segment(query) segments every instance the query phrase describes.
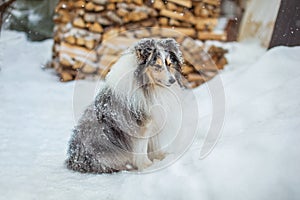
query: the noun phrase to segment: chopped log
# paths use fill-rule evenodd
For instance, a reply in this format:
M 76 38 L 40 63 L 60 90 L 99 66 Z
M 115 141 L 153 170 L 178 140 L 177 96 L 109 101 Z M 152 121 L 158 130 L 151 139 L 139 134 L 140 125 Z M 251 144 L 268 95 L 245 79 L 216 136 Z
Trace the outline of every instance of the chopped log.
M 151 37 L 151 32 L 149 30 L 145 29 L 140 29 L 142 30 L 136 30 L 135 33 L 135 38 L 146 38 Z
M 86 47 L 89 49 L 94 49 L 96 44 L 95 45 L 95 41 L 93 40 L 86 40 L 84 46 L 85 44 L 85 48 Z
M 183 10 L 185 11 L 179 14 L 183 15 L 186 19 L 189 19 L 186 21 L 184 22 L 186 22 L 195 24 L 196 22 L 194 14 L 190 11 L 188 10 Z M 189 20 L 193 20 L 191 21 L 187 21 Z
M 217 24 L 218 20 L 217 18 L 210 18 L 204 19 L 196 18 L 196 26 L 195 26 L 197 30 L 213 30 Z
M 166 7 L 166 6 L 163 2 L 162 0 L 155 0 L 152 4 L 153 8 L 160 10 L 167 8 Z
M 183 49 L 189 52 L 199 52 L 204 51 L 202 47 L 201 46 L 196 44 L 195 42 L 196 41 L 191 38 L 185 38 L 183 42 L 182 40 L 181 46 Z
M 157 23 L 157 22 L 156 18 L 152 18 L 148 19 L 147 21 L 147 19 L 140 22 L 141 26 L 144 27 L 154 27 Z
M 81 28 L 85 28 L 85 25 L 86 27 L 84 20 L 80 17 L 78 17 L 74 19 L 73 24 L 75 26 Z
M 172 26 L 180 26 L 181 24 L 179 21 L 172 19 L 169 20 L 169 25 Z
M 56 19 L 55 18 L 56 23 L 57 23 L 61 21 L 62 23 L 66 23 L 70 22 L 70 21 L 72 18 L 71 14 L 66 10 L 61 9 L 61 10 L 58 11 L 56 17 L 55 15 Z
M 74 7 L 77 8 L 84 8 L 85 6 L 85 1 L 83 0 L 78 0 L 80 1 L 75 1 L 73 4 Z
M 76 45 L 71 45 L 67 43 L 63 42 L 61 42 L 60 50 L 61 54 L 65 54 L 64 53 L 70 56 L 71 57 L 76 58 L 74 57 L 79 57 L 88 59 L 94 62 L 96 62 L 98 59 L 96 52 L 94 50 L 92 51 L 83 47 L 75 46 Z
M 191 28 L 181 28 L 177 27 L 172 29 L 175 31 L 177 31 L 181 33 L 191 37 L 195 37 L 196 33 L 195 29 Z M 168 28 L 167 26 L 166 28 Z M 170 26 L 169 28 L 171 28 Z
M 117 6 L 118 8 L 122 8 L 128 10 L 129 12 L 146 13 L 148 15 L 153 16 L 151 17 L 157 16 L 157 13 L 155 9 L 145 6 L 139 6 L 135 4 L 128 4 L 122 3 L 118 3 Z
M 161 17 L 157 20 L 159 20 L 159 24 L 164 25 L 162 26 L 167 26 L 168 24 L 168 18 L 164 17 Z
M 154 33 L 156 32 L 158 33 L 154 34 L 155 35 L 157 34 L 158 36 L 167 38 L 168 37 L 172 38 L 176 38 L 182 34 L 183 33 L 181 33 L 178 31 L 176 31 L 171 28 L 157 28 L 161 30 L 155 30 L 157 29 L 152 30 L 152 34 L 154 31 Z
M 191 66 L 185 65 L 181 68 L 183 69 L 181 70 L 184 75 L 185 73 L 185 75 L 190 73 L 194 71 L 194 68 Z
M 220 68 L 220 70 L 223 69 L 224 69 L 224 67 L 227 63 L 228 65 L 228 62 L 226 58 L 225 57 L 221 57 L 223 58 L 220 58 L 216 64 L 219 70 Z
M 66 2 L 60 2 L 56 5 L 55 10 L 56 14 L 59 10 L 64 9 L 67 7 Z
M 97 70 L 97 68 L 89 64 L 85 64 L 81 69 L 82 72 L 89 74 L 95 73 Z
M 186 8 L 191 8 L 192 6 L 192 0 L 168 0 L 168 2 L 172 2 L 177 4 L 181 6 L 188 7 Z
M 91 29 L 90 28 L 92 25 L 93 24 L 89 22 L 87 24 L 86 22 L 86 27 L 87 29 Z M 91 30 L 89 30 L 89 31 L 90 31 Z
M 103 37 L 103 41 L 104 41 L 110 38 L 117 36 L 121 30 L 117 28 L 111 28 L 111 29 L 105 32 L 104 33 L 102 36 Z
M 188 15 L 181 13 L 179 13 L 171 11 L 164 9 L 160 11 L 160 15 L 163 16 L 179 20 L 184 21 L 195 24 L 195 19 L 192 15 Z
M 101 15 L 98 16 L 97 14 L 96 18 L 97 22 L 102 25 L 106 26 L 111 25 L 113 25 L 113 22 L 109 20 L 105 17 Z
M 98 33 L 102 33 L 103 31 L 103 27 L 98 23 L 96 22 L 90 26 L 89 29 L 90 31 Z
M 104 10 L 106 8 L 103 6 L 99 5 L 95 5 L 94 10 L 95 12 L 99 12 Z
M 109 2 L 108 1 L 108 0 L 90 0 L 94 3 L 100 5 L 104 5 Z M 111 1 L 112 0 L 110 0 L 110 1 Z
M 197 84 L 197 82 L 189 82 L 185 84 L 187 88 L 195 88 L 201 84 Z
M 143 5 L 143 0 L 133 0 L 133 4 L 134 3 L 138 5 Z
M 227 59 L 223 56 L 229 51 L 227 50 L 226 50 L 220 47 L 217 47 L 213 45 L 209 48 L 208 52 L 210 56 L 211 56 L 213 61 L 214 61 L 217 66 L 218 69 L 223 69 L 226 64 L 227 64 Z
M 96 14 L 92 13 L 85 13 L 83 17 L 83 19 L 87 22 L 95 22 L 97 17 L 96 18 Z
M 123 0 L 109 0 L 109 2 L 114 3 L 121 3 L 125 1 Z
M 205 82 L 205 80 L 203 76 L 197 73 L 191 73 L 187 75 L 187 80 L 190 82 L 201 81 Z
M 123 24 L 123 20 L 114 12 L 113 11 L 109 11 L 106 13 L 106 17 L 111 20 L 111 21 L 116 23 L 119 24 Z
M 208 18 L 210 14 L 210 13 L 207 9 L 202 7 L 197 9 L 197 8 L 196 6 L 195 12 L 196 16 L 198 16 L 204 18 Z
M 74 64 L 70 61 L 71 60 L 66 58 L 66 57 L 61 57 L 59 60 L 60 64 L 61 64 L 65 67 L 70 67 Z
M 134 35 L 132 33 L 128 33 L 132 30 L 139 29 L 141 27 L 139 23 L 126 23 L 125 27 L 124 25 L 125 29 L 126 31 L 127 29 L 128 35 Z
M 200 16 L 201 11 L 204 7 L 205 9 L 205 4 L 201 2 L 193 2 L 193 7 L 194 5 L 193 11 L 196 16 Z
M 119 10 L 118 8 L 116 12 L 117 14 L 118 15 L 121 17 L 126 17 L 124 16 L 128 15 L 129 11 L 123 8 L 119 8 Z
M 65 36 L 64 40 L 69 43 L 71 44 L 75 44 L 76 42 L 76 40 L 74 36 L 70 35 L 66 37 Z
M 177 6 L 175 10 L 175 11 L 179 13 L 183 13 L 187 11 L 187 8 L 185 7 Z
M 112 51 L 117 52 L 122 51 L 126 49 L 136 42 L 138 41 L 138 39 L 125 37 L 123 36 L 117 36 L 119 37 L 115 37 L 109 40 L 104 40 L 101 45 L 99 51 L 100 49 L 105 50 L 103 49 L 107 50 L 107 49 L 109 50 L 104 52 L 102 51 L 101 50 L 100 55 L 109 54 L 116 54 L 110 51 Z M 99 55 L 98 49 L 97 52 Z M 112 49 L 114 50 L 111 50 Z
M 113 3 L 111 3 L 107 5 L 106 8 L 106 9 L 111 10 L 115 10 L 116 9 L 116 5 Z
M 208 52 L 209 54 L 214 55 L 218 55 L 216 56 L 221 57 L 225 54 L 228 53 L 228 50 L 224 49 L 223 48 L 212 45 L 209 49 Z
M 83 16 L 85 14 L 85 10 L 83 9 L 76 9 L 75 12 L 75 16 Z
M 95 8 L 95 6 L 93 2 L 89 2 L 85 5 L 85 9 L 88 11 L 93 11 Z
M 180 25 L 182 27 L 187 28 L 191 28 L 194 26 L 190 23 L 186 22 L 181 22 Z
M 212 5 L 219 6 L 221 3 L 221 1 L 219 0 L 202 0 L 202 2 Z
M 170 2 L 169 1 L 166 5 L 166 8 L 169 10 L 173 11 L 177 10 L 177 6 L 174 4 Z
M 62 72 L 60 73 L 61 81 L 64 82 L 65 82 L 73 80 L 73 76 L 68 72 Z
M 122 8 L 128 10 L 128 11 L 132 11 L 136 9 L 136 5 L 134 4 L 132 4 L 128 3 L 130 4 L 126 3 L 117 3 L 116 6 L 117 4 L 117 8 Z
M 132 22 L 143 20 L 148 18 L 148 14 L 144 12 L 130 12 L 128 16 L 128 20 L 130 21 L 134 21 Z
M 217 33 L 204 31 L 200 31 L 199 33 L 198 31 L 198 39 L 203 40 L 213 40 L 226 41 L 226 39 L 227 37 L 225 32 L 221 33 Z
M 158 27 L 153 27 L 150 29 L 152 37 L 162 36 L 161 35 L 161 30 L 164 28 Z
M 74 64 L 73 63 L 72 68 L 76 70 L 77 69 L 78 69 L 82 68 L 83 64 L 81 61 L 76 60 Z
M 70 29 L 65 30 L 63 35 L 74 35 L 72 36 L 79 38 L 77 37 L 82 37 L 87 38 L 85 37 L 93 38 L 95 40 L 100 41 L 101 39 L 101 34 L 99 33 L 95 33 L 91 32 L 88 30 L 75 27 L 71 27 L 73 28 L 69 30 Z
M 79 37 L 77 38 L 76 39 L 76 43 L 77 45 L 82 46 L 85 44 L 85 40 L 83 38 Z

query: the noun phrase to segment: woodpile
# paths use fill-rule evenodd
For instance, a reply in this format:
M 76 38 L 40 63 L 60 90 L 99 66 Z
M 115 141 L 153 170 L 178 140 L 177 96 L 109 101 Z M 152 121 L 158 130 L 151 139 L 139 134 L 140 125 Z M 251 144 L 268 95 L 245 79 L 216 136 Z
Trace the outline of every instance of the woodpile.
M 193 39 L 186 37 L 181 44 L 181 50 L 183 53 L 183 57 L 186 59 L 182 68 L 182 72 L 187 80 L 186 86 L 189 88 L 193 88 L 198 86 L 211 79 L 217 74 L 219 70 L 223 69 L 227 62 L 225 55 L 228 51 L 220 47 L 212 46 L 207 47 L 201 44 L 197 44 Z
M 202 60 L 201 56 L 208 55 L 199 45 L 195 45 L 195 41 L 191 39 L 208 40 L 212 39 L 217 40 L 226 40 L 226 33 L 214 33 L 213 30 L 217 24 L 220 11 L 220 0 L 60 0 L 56 8 L 54 19 L 55 24 L 52 67 L 54 67 L 60 76 L 62 81 L 68 81 L 77 78 L 97 77 L 99 76 L 104 77 L 109 70 L 109 68 L 118 58 L 122 52 L 139 39 L 147 37 L 171 37 L 176 39 L 181 45 L 184 52 L 185 64 L 183 71 L 189 82 L 192 82 L 191 87 L 197 86 L 215 75 L 217 71 L 217 68 L 212 61 L 208 69 L 203 69 Z M 220 53 L 213 54 L 211 49 L 210 54 L 218 58 L 219 67 L 225 63 L 222 57 L 218 57 Z

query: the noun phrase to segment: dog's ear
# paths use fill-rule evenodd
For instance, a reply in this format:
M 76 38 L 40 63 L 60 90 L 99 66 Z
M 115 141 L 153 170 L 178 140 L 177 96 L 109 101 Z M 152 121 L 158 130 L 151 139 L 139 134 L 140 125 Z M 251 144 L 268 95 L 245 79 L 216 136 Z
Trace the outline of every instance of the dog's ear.
M 162 39 L 161 42 L 162 46 L 170 53 L 171 59 L 173 63 L 178 65 L 180 68 L 183 63 L 182 52 L 180 51 L 179 44 L 172 38 Z
M 154 39 L 143 39 L 139 41 L 134 47 L 135 52 L 137 57 L 137 61 L 139 65 L 141 65 L 146 64 L 149 57 L 153 51 L 155 47 L 155 43 Z
M 169 52 L 171 61 L 173 64 L 175 70 L 176 70 L 174 74 L 176 80 L 178 84 L 181 88 L 186 88 L 184 83 L 183 82 L 184 77 L 183 77 L 181 69 L 183 62 L 182 52 L 180 50 L 179 45 L 175 40 L 171 38 L 169 38 L 161 40 L 161 45 Z
M 147 63 L 152 54 L 155 49 L 155 43 L 156 43 L 154 39 L 142 39 L 134 46 L 134 50 L 136 55 L 138 66 L 134 73 L 138 84 L 140 87 L 144 87 L 148 85 L 150 80 L 149 79 L 149 78 L 144 72 Z
M 175 74 L 174 75 L 176 80 L 178 84 L 182 89 L 186 89 L 187 88 L 184 83 L 184 79 L 186 82 L 186 80 L 181 72 L 180 72 L 176 70 Z

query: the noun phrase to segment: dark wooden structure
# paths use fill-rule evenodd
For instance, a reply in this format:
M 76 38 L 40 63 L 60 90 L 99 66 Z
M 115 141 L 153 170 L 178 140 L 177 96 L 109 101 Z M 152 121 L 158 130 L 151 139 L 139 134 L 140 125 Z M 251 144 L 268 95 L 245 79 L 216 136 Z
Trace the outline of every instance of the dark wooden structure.
M 281 0 L 281 4 L 279 10 L 272 37 L 269 47 L 270 48 L 277 46 L 283 45 L 286 46 L 299 46 L 300 44 L 300 1 L 298 0 Z

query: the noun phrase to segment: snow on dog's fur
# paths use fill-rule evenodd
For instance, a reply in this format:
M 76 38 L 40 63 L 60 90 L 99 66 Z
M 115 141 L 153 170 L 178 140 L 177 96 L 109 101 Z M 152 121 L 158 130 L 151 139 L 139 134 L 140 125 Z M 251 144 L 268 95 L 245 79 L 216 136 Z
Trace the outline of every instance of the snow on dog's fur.
M 98 173 L 109 173 L 124 170 L 143 170 L 152 164 L 154 159 L 160 160 L 164 158 L 164 154 L 161 150 L 161 142 L 158 136 L 163 119 L 161 113 L 152 108 L 158 103 L 164 101 L 168 102 L 167 91 L 170 86 L 175 87 L 182 86 L 181 81 L 181 70 L 182 58 L 181 53 L 175 40 L 171 39 L 143 39 L 136 44 L 120 57 L 113 67 L 95 100 L 85 111 L 78 123 L 71 138 L 68 151 L 67 167 L 76 171 Z

